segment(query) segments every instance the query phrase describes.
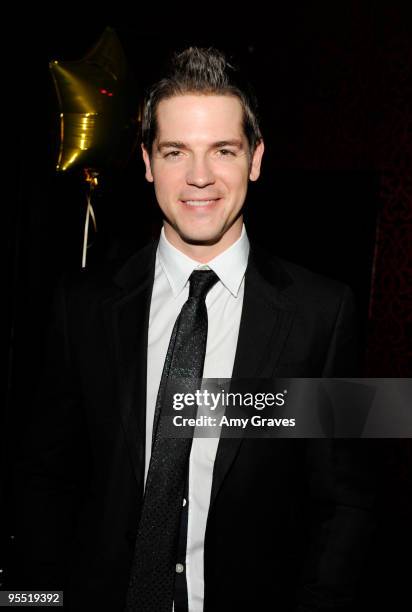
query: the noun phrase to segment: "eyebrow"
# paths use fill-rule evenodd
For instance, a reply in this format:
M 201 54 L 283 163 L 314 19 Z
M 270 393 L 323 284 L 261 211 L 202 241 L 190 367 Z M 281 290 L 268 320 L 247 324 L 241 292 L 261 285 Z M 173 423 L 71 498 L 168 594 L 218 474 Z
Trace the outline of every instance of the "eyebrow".
M 240 139 L 231 139 L 229 140 L 224 140 L 215 142 L 211 144 L 210 148 L 214 148 L 228 146 L 232 146 L 237 147 L 242 150 L 243 144 Z M 157 149 L 160 151 L 165 148 L 188 149 L 188 146 L 184 142 L 178 141 L 164 141 L 159 143 Z

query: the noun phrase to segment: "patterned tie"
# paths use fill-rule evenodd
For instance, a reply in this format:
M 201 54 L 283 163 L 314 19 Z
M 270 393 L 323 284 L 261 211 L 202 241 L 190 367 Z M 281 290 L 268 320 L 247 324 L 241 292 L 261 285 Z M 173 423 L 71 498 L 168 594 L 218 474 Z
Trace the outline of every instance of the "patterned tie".
M 172 612 L 180 516 L 192 442 L 192 438 L 173 438 L 161 436 L 170 423 L 166 414 L 168 381 L 184 379 L 184 393 L 193 393 L 199 388 L 203 372 L 207 338 L 208 320 L 205 299 L 208 292 L 219 279 L 212 270 L 196 270 L 191 273 L 189 295 L 174 325 L 165 361 L 155 408 L 152 449 L 141 516 L 137 536 L 125 611 L 130 612 Z

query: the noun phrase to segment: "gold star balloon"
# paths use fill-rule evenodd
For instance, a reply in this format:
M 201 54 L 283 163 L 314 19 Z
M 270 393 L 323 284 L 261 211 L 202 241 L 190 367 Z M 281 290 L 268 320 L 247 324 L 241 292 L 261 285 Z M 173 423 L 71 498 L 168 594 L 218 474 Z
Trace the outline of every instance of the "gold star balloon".
M 136 144 L 139 115 L 137 89 L 120 42 L 115 31 L 111 28 L 106 28 L 96 46 L 80 61 L 63 62 L 55 60 L 49 64 L 55 85 L 60 108 L 60 143 L 57 170 L 65 171 L 76 166 L 100 168 L 113 164 L 118 165 L 127 160 Z
M 106 168 L 125 164 L 136 147 L 140 119 L 139 98 L 135 81 L 130 71 L 123 49 L 115 31 L 108 27 L 92 50 L 82 60 L 66 62 L 54 60 L 49 65 L 56 89 L 60 110 L 60 133 L 59 152 L 56 168 L 60 173 L 76 168 L 81 169 L 89 188 L 88 193 L 83 248 L 82 267 L 85 267 L 89 219 L 90 217 L 96 230 L 95 217 L 91 202 L 92 191 L 98 186 L 99 173 Z

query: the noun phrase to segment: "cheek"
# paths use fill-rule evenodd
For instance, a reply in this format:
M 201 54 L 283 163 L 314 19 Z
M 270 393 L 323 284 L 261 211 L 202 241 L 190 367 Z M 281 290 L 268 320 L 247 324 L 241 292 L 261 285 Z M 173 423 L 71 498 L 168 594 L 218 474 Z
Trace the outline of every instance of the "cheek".
M 181 178 L 174 173 L 169 172 L 167 173 L 163 173 L 160 175 L 155 175 L 154 178 L 155 191 L 157 196 L 164 201 L 168 201 L 172 196 L 173 200 L 179 193 L 179 189 L 181 189 Z
M 226 182 L 226 186 L 228 190 L 229 197 L 229 201 L 233 206 L 237 206 L 241 201 L 243 202 L 245 195 L 247 191 L 247 181 L 241 176 L 235 178 L 231 176 L 231 180 Z
M 247 186 L 248 180 L 248 175 L 247 168 L 242 166 L 242 167 L 222 169 L 220 173 L 220 178 L 227 186 L 231 191 L 241 191 Z

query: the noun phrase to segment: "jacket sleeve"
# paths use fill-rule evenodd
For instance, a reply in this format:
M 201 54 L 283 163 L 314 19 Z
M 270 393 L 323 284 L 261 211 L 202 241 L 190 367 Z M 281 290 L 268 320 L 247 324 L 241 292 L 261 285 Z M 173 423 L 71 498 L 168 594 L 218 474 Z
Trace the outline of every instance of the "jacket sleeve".
M 46 354 L 35 397 L 31 401 L 30 412 L 22 433 L 17 455 L 14 480 L 16 577 L 19 588 L 32 589 L 63 589 L 68 547 L 73 529 L 81 480 L 82 435 L 83 429 L 80 391 L 71 357 L 69 324 L 67 313 L 67 302 L 63 283 L 60 283 L 55 293 L 47 337 Z M 22 411 L 29 412 L 25 407 L 20 407 Z
M 297 612 L 306 612 L 317 610 L 351 610 L 362 575 L 363 566 L 376 522 L 374 514 L 377 492 L 377 479 L 379 471 L 379 440 L 335 438 L 331 439 L 312 439 L 307 441 L 306 468 L 308 499 L 309 546 L 300 585 L 297 608 Z M 322 373 L 322 377 L 359 377 L 357 368 L 358 358 L 354 299 L 351 291 L 345 286 L 340 303 Z

